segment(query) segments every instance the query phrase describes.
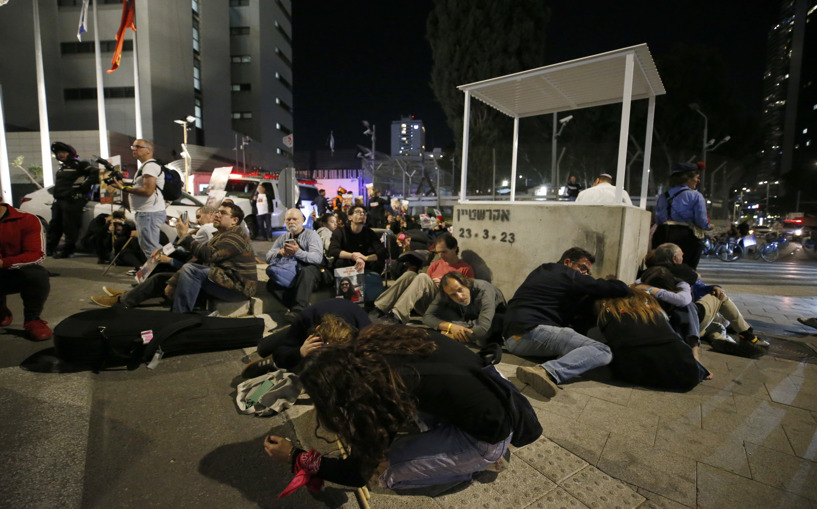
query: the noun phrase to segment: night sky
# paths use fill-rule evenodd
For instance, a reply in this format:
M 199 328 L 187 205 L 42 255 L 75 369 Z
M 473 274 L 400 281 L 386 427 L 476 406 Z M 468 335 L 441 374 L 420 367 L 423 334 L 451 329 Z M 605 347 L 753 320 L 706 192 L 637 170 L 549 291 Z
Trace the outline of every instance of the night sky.
M 445 147 L 451 143 L 453 135 L 429 85 L 432 62 L 430 47 L 425 38 L 426 19 L 433 5 L 432 0 L 400 1 L 293 1 L 294 104 L 294 134 L 296 151 L 326 149 L 330 131 L 334 132 L 336 151 L 370 143 L 363 133 L 362 119 L 377 124 L 377 151 L 389 152 L 390 122 L 411 114 L 425 123 L 428 148 Z M 676 43 L 701 44 L 721 54 L 729 66 L 729 80 L 735 87 L 734 93 L 751 115 L 759 117 L 761 108 L 761 85 L 765 64 L 766 42 L 769 29 L 775 24 L 779 8 L 779 0 L 710 1 L 694 0 L 671 2 L 665 0 L 589 1 L 570 2 L 562 0 L 546 2 L 552 9 L 552 19 L 547 28 L 547 65 L 646 42 L 654 56 L 668 50 Z

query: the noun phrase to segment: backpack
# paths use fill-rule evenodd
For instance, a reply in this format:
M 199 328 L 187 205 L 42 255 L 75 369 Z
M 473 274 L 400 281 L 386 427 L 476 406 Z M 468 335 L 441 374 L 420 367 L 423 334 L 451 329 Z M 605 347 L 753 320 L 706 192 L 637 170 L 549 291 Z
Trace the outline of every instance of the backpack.
M 168 204 L 181 198 L 184 185 L 182 177 L 176 170 L 165 165 L 164 163 L 157 159 L 153 159 L 152 161 L 159 165 L 162 171 L 164 178 L 164 187 L 159 188 L 164 199 Z M 143 171 L 141 169 L 137 172 L 136 177 Z
M 164 178 L 164 187 L 160 188 L 164 200 L 169 203 L 179 199 L 182 195 L 183 185 L 183 180 L 178 171 L 160 163 Z

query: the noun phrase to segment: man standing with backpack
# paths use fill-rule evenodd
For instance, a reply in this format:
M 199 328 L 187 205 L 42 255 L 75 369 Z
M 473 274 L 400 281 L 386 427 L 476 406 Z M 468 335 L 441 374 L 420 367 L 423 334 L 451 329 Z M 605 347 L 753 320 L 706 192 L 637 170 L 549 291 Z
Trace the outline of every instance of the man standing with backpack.
M 162 247 L 159 240 L 161 225 L 166 221 L 165 202 L 162 193 L 165 182 L 162 166 L 153 157 L 153 142 L 143 139 L 137 139 L 131 147 L 134 156 L 140 163 L 132 186 L 125 186 L 121 180 L 116 180 L 111 186 L 121 190 L 129 197 L 130 207 L 135 213 L 135 221 L 137 229 L 139 246 L 149 259 L 153 252 Z

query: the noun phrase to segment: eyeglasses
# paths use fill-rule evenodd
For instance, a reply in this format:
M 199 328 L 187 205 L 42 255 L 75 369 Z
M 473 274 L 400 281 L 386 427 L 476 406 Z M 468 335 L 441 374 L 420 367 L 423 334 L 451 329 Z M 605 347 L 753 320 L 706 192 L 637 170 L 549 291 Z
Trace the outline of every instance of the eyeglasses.
M 132 145 L 130 148 L 133 150 L 142 149 L 146 149 L 149 147 L 138 145 Z
M 219 210 L 218 210 L 214 212 L 214 215 L 219 215 L 231 217 L 231 213 L 230 212 L 226 212 Z
M 355 215 L 359 215 L 357 214 L 366 215 L 367 213 L 365 210 L 359 209 L 352 214 Z
M 591 273 L 591 268 L 584 264 L 579 264 L 577 267 L 578 271 L 585 275 L 590 275 Z

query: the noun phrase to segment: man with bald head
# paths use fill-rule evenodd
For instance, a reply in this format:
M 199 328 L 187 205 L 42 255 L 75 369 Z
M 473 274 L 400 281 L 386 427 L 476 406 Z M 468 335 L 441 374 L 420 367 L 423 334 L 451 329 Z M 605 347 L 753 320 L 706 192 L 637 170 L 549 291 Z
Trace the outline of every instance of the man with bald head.
M 271 265 L 266 272 L 271 276 L 267 284 L 268 290 L 290 309 L 285 316 L 288 321 L 295 319 L 303 309 L 307 307 L 312 293 L 318 285 L 321 279 L 321 270 L 324 262 L 323 249 L 323 243 L 319 235 L 313 230 L 304 228 L 305 217 L 297 207 L 286 210 L 285 219 L 285 224 L 287 232 L 276 239 L 266 256 L 267 263 Z M 291 258 L 296 261 L 298 266 L 297 276 L 288 288 L 276 283 L 273 273 L 277 270 L 276 266 L 282 258 Z

